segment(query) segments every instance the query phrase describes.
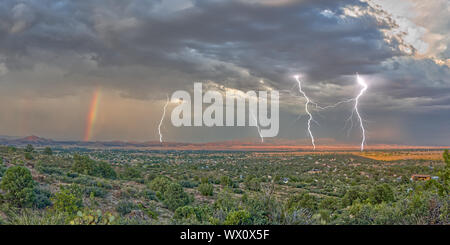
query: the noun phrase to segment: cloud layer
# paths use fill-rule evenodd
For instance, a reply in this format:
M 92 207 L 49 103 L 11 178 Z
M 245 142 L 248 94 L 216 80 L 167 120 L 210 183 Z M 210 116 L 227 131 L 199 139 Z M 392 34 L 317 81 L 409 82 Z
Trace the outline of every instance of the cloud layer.
M 0 93 L 8 103 L 18 105 L 20 98 L 26 97 L 32 101 L 47 99 L 66 101 L 70 98 L 88 98 L 92 89 L 99 86 L 122 99 L 159 105 L 165 94 L 175 90 L 192 88 L 193 81 L 206 81 L 241 90 L 260 89 L 262 79 L 265 86 L 280 90 L 292 90 L 294 74 L 301 74 L 309 94 L 316 101 L 326 104 L 354 96 L 358 89 L 354 80 L 354 73 L 362 74 L 370 84 L 369 92 L 362 104 L 369 125 L 382 125 L 387 130 L 388 125 L 382 122 L 384 117 L 395 117 L 396 125 L 412 120 L 418 122 L 413 129 L 406 129 L 405 135 L 415 135 L 412 130 L 426 130 L 426 117 L 437 114 L 450 114 L 450 89 L 448 59 L 448 49 L 442 46 L 448 44 L 448 12 L 442 11 L 440 21 L 426 22 L 438 6 L 446 6 L 440 1 L 433 2 L 425 12 L 414 15 L 400 11 L 399 5 L 389 4 L 385 1 L 324 0 L 243 1 L 208 0 L 128 1 L 116 0 L 68 1 L 34 0 L 22 1 L 4 0 L 0 5 Z M 106 128 L 117 128 L 117 139 L 147 129 L 135 127 L 136 132 L 113 123 L 120 113 L 109 113 L 110 124 L 97 131 L 98 138 L 114 138 L 115 133 Z M 301 107 L 302 99 L 288 93 L 282 98 L 285 120 L 304 112 Z M 327 122 L 333 112 L 323 114 L 324 125 L 331 124 L 325 131 L 333 137 L 343 140 L 336 125 L 345 121 L 344 114 L 350 109 L 344 106 L 335 110 L 343 116 L 335 116 L 335 123 Z M 450 144 L 450 131 L 445 134 L 431 135 L 428 140 L 421 137 L 404 137 L 405 143 Z M 305 137 L 302 121 L 298 121 L 295 127 L 287 127 L 279 136 Z M 45 132 L 36 126 L 22 132 L 12 126 L 2 128 L 1 134 Z M 171 136 L 173 140 L 196 140 L 195 135 L 177 133 Z M 82 116 L 86 108 L 67 101 Z M 449 115 L 445 117 L 438 127 L 448 128 Z M 158 121 L 159 114 L 155 111 L 146 121 Z M 81 128 L 75 127 L 68 135 L 77 135 Z M 414 11 L 419 3 L 411 0 L 409 5 Z M 228 133 L 218 134 L 209 140 L 219 139 Z M 148 139 L 157 138 L 150 133 L 143 135 Z M 62 119 L 58 123 L 69 124 Z M 17 108 L 17 113 L 25 113 Z

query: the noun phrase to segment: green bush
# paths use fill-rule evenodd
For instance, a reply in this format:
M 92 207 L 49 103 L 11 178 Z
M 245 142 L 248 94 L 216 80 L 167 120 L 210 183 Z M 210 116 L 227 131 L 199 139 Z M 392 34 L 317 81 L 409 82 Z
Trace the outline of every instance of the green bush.
M 128 165 L 126 165 L 124 169 L 120 175 L 121 179 L 130 180 L 132 180 L 142 178 L 140 171 L 136 168 Z
M 231 178 L 227 176 L 222 176 L 220 179 L 220 184 L 224 187 L 231 187 L 233 186 L 233 182 Z
M 20 166 L 14 166 L 7 169 L 3 176 L 0 184 L 0 188 L 5 192 L 4 198 L 12 204 L 19 207 L 28 207 L 32 205 L 35 197 L 33 192 L 34 184 L 31 173 L 26 167 Z
M 139 209 L 138 208 L 138 206 L 132 202 L 128 201 L 123 201 L 119 202 L 116 208 L 116 211 L 123 216 L 129 213 L 133 210 Z
M 28 144 L 24 150 L 26 152 L 30 153 L 34 151 L 34 147 L 30 144 Z
M 162 199 L 163 197 L 164 192 L 166 191 L 168 187 L 172 182 L 170 179 L 164 176 L 160 176 L 155 178 L 149 184 L 150 189 L 156 192 L 158 198 Z
M 181 206 L 183 207 L 179 207 L 175 210 L 173 218 L 177 220 L 188 219 L 197 219 L 194 207 L 190 206 Z
M 95 197 L 105 197 L 108 192 L 104 189 L 96 186 L 89 186 L 84 188 L 84 194 L 87 195 L 93 195 Z
M 198 186 L 198 182 L 185 180 L 181 180 L 180 182 L 179 180 L 179 183 L 182 187 L 187 188 L 193 188 Z
M 106 162 L 96 162 L 94 169 L 94 171 L 91 175 L 99 177 L 107 178 L 111 179 L 115 179 L 117 178 L 117 174 L 111 166 L 111 165 Z
M 48 155 L 52 155 L 53 153 L 51 148 L 49 147 L 45 147 L 44 151 L 43 149 L 43 154 Z
M 228 214 L 224 222 L 224 225 L 251 225 L 252 223 L 251 216 L 250 212 L 249 212 L 245 210 L 239 210 L 237 211 L 233 211 Z
M 339 200 L 336 198 L 331 197 L 327 197 L 323 199 L 322 199 L 318 206 L 319 209 L 324 210 L 329 210 L 334 211 L 338 209 L 340 205 L 339 204 Z
M 112 179 L 116 179 L 117 175 L 113 168 L 108 163 L 104 162 L 98 162 L 91 159 L 87 156 L 83 156 L 81 155 L 75 154 L 73 158 L 74 160 L 71 170 L 75 172 L 87 175 Z
M 301 192 L 301 193 L 291 196 L 287 201 L 286 205 L 288 210 L 297 210 L 303 208 L 305 208 L 311 210 L 315 210 L 317 206 L 316 203 L 317 203 L 316 198 L 308 193 L 304 192 Z
M 345 194 L 342 199 L 342 203 L 344 207 L 346 207 L 352 205 L 355 201 L 360 200 L 358 201 L 363 201 L 367 199 L 367 195 L 366 191 L 364 191 L 359 187 L 351 187 Z
M 0 177 L 2 177 L 6 171 L 7 168 L 3 162 L 3 160 L 0 156 Z
M 375 204 L 379 204 L 383 202 L 393 202 L 394 200 L 394 193 L 391 187 L 387 184 L 381 184 L 383 185 L 378 185 L 374 187 L 369 191 L 368 195 L 368 199 L 370 203 Z
M 255 191 L 259 191 L 261 187 L 259 179 L 253 176 L 248 176 L 250 177 L 247 177 L 244 183 L 246 188 L 249 190 Z
M 30 160 L 34 159 L 34 158 L 30 152 L 25 152 L 24 156 L 26 160 Z
M 191 198 L 189 196 L 183 189 L 180 184 L 175 183 L 173 183 L 168 186 L 166 191 L 164 192 L 163 199 L 164 197 L 163 203 L 167 206 L 169 210 L 175 211 L 178 207 L 184 206 L 190 203 L 191 202 Z
M 53 208 L 56 212 L 60 212 L 72 216 L 83 207 L 82 192 L 81 188 L 75 184 L 68 187 L 61 186 L 60 191 L 55 194 L 51 199 L 53 203 Z
M 207 205 L 202 206 L 198 206 L 192 207 L 194 206 L 186 206 L 180 207 L 175 210 L 175 212 L 173 218 L 178 221 L 181 221 L 182 224 L 203 224 L 208 221 L 213 210 Z
M 45 189 L 39 188 L 35 188 L 34 191 L 35 198 L 34 201 L 33 206 L 38 209 L 42 209 L 44 208 L 52 205 L 50 198 L 51 196 L 51 192 Z
M 198 186 L 198 188 L 199 192 L 204 196 L 212 196 L 214 191 L 214 186 L 211 184 L 207 183 L 203 183 Z
M 140 194 L 140 195 L 149 200 L 157 200 L 156 193 L 154 191 L 147 189 L 143 190 Z

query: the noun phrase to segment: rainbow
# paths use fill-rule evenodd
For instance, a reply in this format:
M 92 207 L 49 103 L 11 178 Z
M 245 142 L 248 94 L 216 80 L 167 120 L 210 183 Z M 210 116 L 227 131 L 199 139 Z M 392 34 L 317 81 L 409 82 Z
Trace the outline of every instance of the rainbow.
M 91 139 L 92 135 L 92 131 L 96 120 L 98 110 L 98 106 L 101 90 L 100 92 L 100 88 L 97 88 L 93 93 L 89 108 L 88 114 L 86 120 L 86 124 L 84 137 L 84 141 L 88 141 Z

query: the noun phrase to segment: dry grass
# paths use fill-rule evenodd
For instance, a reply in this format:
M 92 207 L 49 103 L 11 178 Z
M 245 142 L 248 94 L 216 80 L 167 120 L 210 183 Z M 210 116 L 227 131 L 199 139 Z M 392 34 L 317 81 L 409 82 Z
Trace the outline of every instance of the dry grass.
M 353 152 L 352 154 L 372 159 L 376 160 L 385 161 L 409 160 L 443 160 L 442 153 L 443 155 L 443 151 L 396 151 L 394 152 Z

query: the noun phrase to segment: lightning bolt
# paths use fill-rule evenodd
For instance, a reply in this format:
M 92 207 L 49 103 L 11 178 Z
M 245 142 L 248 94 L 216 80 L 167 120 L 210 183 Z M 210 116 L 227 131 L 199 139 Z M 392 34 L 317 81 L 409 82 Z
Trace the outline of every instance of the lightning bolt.
M 297 75 L 293 78 L 295 78 L 298 84 L 299 92 L 305 97 L 306 101 L 305 106 L 305 110 L 309 117 L 307 125 L 308 124 L 307 128 L 309 135 L 311 139 L 311 142 L 313 146 L 314 151 L 316 147 L 315 144 L 315 140 L 311 130 L 311 121 L 314 121 L 313 117 L 308 108 L 309 105 L 311 101 L 307 96 L 305 92 L 303 91 L 301 86 L 301 82 L 298 75 Z
M 160 122 L 158 126 L 159 139 L 161 143 L 163 142 L 161 130 L 161 127 L 163 123 L 164 118 L 166 113 L 166 109 L 169 103 L 169 96 L 167 95 L 166 94 L 167 98 L 166 102 L 163 108 L 163 112 Z
M 347 135 L 353 127 L 353 117 L 356 113 L 359 122 L 362 133 L 362 139 L 360 148 L 363 152 L 366 138 L 364 125 L 363 124 L 363 120 L 359 111 L 359 100 L 364 93 L 365 93 L 368 88 L 368 86 L 364 80 L 357 73 L 357 80 L 358 84 L 362 87 L 358 95 L 354 98 L 349 99 L 341 101 L 331 105 L 325 106 L 321 106 L 313 101 L 307 97 L 306 93 L 302 90 L 301 83 L 297 74 L 295 77 L 299 88 L 299 92 L 305 97 L 306 101 L 305 106 L 305 110 L 308 116 L 309 116 L 308 121 L 308 125 L 307 129 L 310 136 L 313 147 L 315 150 L 315 142 L 314 137 L 311 130 L 311 122 L 318 124 L 313 118 L 309 110 L 309 104 L 314 105 L 315 109 L 322 110 L 331 109 L 329 108 L 334 108 L 342 104 L 347 103 L 354 102 L 354 107 L 350 116 L 346 121 L 344 129 L 348 122 L 350 122 L 350 127 Z M 296 119 L 298 120 L 302 117 L 300 116 Z
M 362 86 L 362 88 L 360 91 L 360 92 L 355 99 L 354 110 L 355 111 L 360 123 L 360 127 L 362 132 L 361 151 L 365 150 L 364 149 L 365 139 L 365 129 L 364 127 L 362 118 L 359 112 L 358 107 L 360 97 L 364 94 L 368 87 L 364 80 L 357 74 L 357 80 L 358 84 Z

